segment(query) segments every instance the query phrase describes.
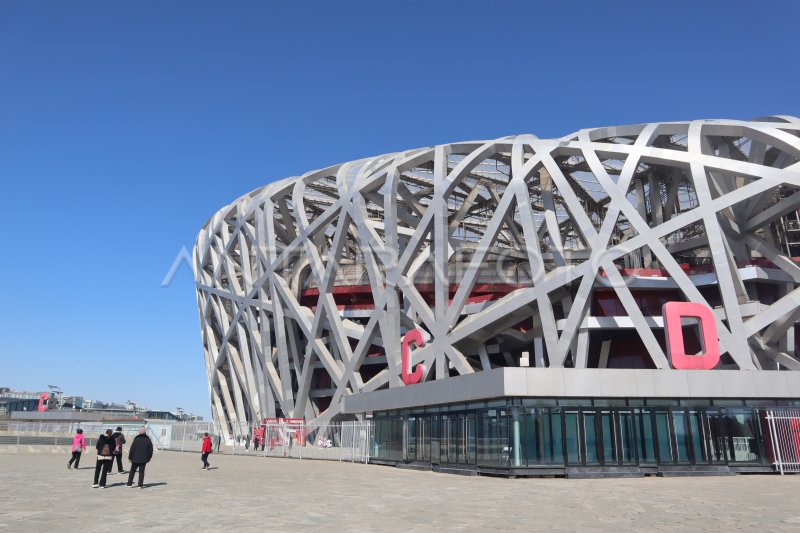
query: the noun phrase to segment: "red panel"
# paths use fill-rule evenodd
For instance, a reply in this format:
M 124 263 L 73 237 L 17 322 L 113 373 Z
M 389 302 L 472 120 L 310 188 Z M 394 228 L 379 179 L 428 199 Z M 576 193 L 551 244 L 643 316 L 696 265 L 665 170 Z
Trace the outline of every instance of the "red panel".
M 40 396 L 37 410 L 40 412 L 47 411 L 48 407 L 47 403 L 49 399 L 49 394 L 45 392 L 43 392 Z
M 715 320 L 712 311 L 705 305 L 695 302 L 669 302 L 663 305 L 663 313 L 667 342 L 667 349 L 674 369 L 688 369 L 709 370 L 715 368 L 720 358 L 720 350 Z M 682 317 L 692 317 L 698 319 L 705 349 L 705 354 L 697 356 L 687 354 L 684 344 L 683 331 L 681 321 Z
M 418 364 L 413 373 L 410 371 L 411 361 L 410 346 L 413 342 L 418 348 L 425 345 L 423 333 L 420 329 L 413 329 L 408 331 L 402 340 L 401 362 L 402 368 L 402 380 L 407 385 L 419 383 L 424 375 L 424 365 Z

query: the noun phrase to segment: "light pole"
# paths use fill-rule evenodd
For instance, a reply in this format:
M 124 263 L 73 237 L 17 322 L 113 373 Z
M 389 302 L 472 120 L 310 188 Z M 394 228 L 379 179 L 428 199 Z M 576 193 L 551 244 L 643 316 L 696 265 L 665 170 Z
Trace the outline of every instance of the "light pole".
M 63 405 L 63 393 L 60 387 L 53 385 L 49 385 L 51 398 L 54 398 L 57 408 L 60 410 Z

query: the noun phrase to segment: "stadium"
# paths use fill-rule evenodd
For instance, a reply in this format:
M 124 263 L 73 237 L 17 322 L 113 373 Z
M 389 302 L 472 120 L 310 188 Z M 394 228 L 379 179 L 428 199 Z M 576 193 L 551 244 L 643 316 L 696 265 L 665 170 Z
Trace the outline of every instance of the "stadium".
M 800 366 L 796 323 L 800 317 L 800 193 L 800 119 L 777 115 L 751 120 L 704 120 L 593 128 L 552 139 L 523 135 L 410 150 L 346 163 L 267 184 L 219 210 L 199 232 L 193 256 L 202 338 L 213 415 L 228 440 L 272 417 L 300 418 L 315 424 L 354 419 L 374 421 L 372 462 L 446 471 L 530 475 L 634 475 L 773 471 L 774 461 L 768 410 L 800 405 Z

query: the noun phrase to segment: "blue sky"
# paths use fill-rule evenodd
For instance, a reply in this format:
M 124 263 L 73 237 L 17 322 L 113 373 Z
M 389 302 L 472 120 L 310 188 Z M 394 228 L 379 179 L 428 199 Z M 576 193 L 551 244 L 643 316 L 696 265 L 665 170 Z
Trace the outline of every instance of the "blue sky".
M 3 245 L 0 254 L 0 386 L 39 390 L 57 384 L 67 393 L 169 409 L 178 406 L 208 416 L 209 408 L 192 275 L 185 265 L 166 289 L 159 286 L 181 247 L 191 248 L 199 228 L 215 211 L 238 196 L 273 180 L 343 161 L 425 145 L 529 132 L 542 136 L 559 136 L 583 127 L 692 118 L 748 118 L 769 114 L 800 115 L 797 21 L 800 10 L 793 2 L 394 2 L 117 2 L 4 0 L 0 5 L 0 212 Z

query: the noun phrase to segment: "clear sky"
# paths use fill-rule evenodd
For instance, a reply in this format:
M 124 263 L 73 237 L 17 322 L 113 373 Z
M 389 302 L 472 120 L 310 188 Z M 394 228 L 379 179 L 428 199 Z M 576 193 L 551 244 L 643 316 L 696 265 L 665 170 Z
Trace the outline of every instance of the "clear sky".
M 54 1 L 4 0 L 0 2 L 0 317 L 0 385 L 42 391 L 50 383 L 69 393 L 172 410 L 177 406 L 206 416 L 210 413 L 192 274 L 184 264 L 166 289 L 159 285 L 182 247 L 192 248 L 197 231 L 214 212 L 233 199 L 272 180 L 348 160 L 420 146 L 522 133 L 557 137 L 583 127 L 696 118 L 749 118 L 770 114 L 800 115 L 800 41 L 797 37 L 797 2 L 568 2 L 498 1 L 348 2 Z

